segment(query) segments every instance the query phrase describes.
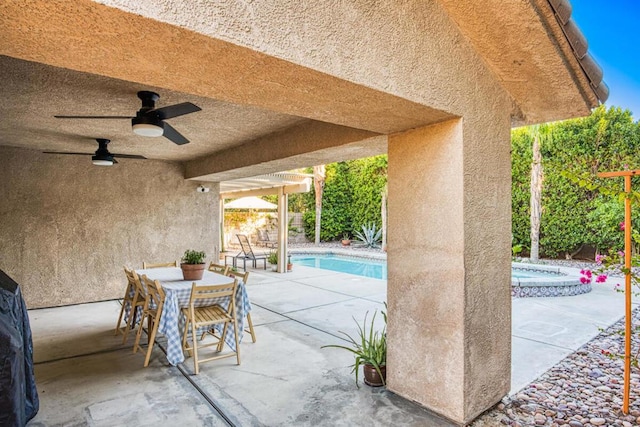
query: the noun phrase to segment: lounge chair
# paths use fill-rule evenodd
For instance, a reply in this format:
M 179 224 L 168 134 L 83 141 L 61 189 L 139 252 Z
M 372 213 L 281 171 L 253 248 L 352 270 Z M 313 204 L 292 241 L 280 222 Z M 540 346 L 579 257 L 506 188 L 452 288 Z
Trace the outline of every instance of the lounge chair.
M 241 247 L 241 251 L 237 255 L 233 256 L 225 256 L 225 264 L 226 262 L 226 258 L 230 257 L 234 260 L 232 263 L 233 267 L 237 267 L 237 263 L 238 259 L 242 259 L 243 263 L 243 268 L 246 272 L 246 261 L 251 260 L 254 268 L 257 268 L 257 261 L 262 260 L 264 264 L 264 268 L 266 271 L 266 266 L 267 258 L 265 254 L 256 254 L 252 249 L 249 240 L 246 235 L 240 234 L 235 235 L 238 239 Z
M 268 232 L 266 230 L 262 230 L 258 229 L 258 237 L 256 243 L 258 245 L 270 248 L 274 248 L 277 246 L 277 242 L 270 240 Z

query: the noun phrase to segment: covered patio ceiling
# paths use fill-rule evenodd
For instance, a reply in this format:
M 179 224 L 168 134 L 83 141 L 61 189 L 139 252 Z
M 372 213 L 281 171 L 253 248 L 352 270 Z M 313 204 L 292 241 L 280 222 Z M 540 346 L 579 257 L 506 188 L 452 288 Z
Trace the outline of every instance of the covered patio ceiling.
M 219 39 L 208 28 L 169 25 L 168 20 L 132 3 L 116 3 L 114 8 L 93 2 L 36 1 L 27 3 L 9 2 L 0 6 L 0 25 L 5 36 L 0 39 L 0 71 L 3 81 L 0 103 L 0 144 L 41 151 L 94 152 L 97 147 L 94 138 L 110 138 L 112 152 L 145 156 L 149 159 L 184 162 L 186 178 L 203 181 L 224 181 L 307 166 L 386 153 L 386 135 L 447 120 L 462 113 L 429 100 L 440 92 L 403 93 L 404 88 L 375 88 L 356 76 L 348 81 L 323 72 L 322 64 L 302 64 L 290 58 L 282 59 Z M 513 124 L 523 124 L 587 114 L 597 103 L 597 98 L 546 0 L 536 0 L 533 7 L 491 0 L 487 13 L 476 13 L 479 7 L 444 0 L 440 2 L 513 98 Z M 107 120 L 55 119 L 53 115 L 133 115 L 139 108 L 138 90 L 150 90 L 161 94 L 157 107 L 190 101 L 203 110 L 169 121 L 192 142 L 180 147 L 163 138 L 147 138 L 134 135 L 129 120 Z M 502 48 L 505 37 L 498 28 L 509 30 L 509 48 Z M 141 44 L 145 46 L 143 57 L 137 47 Z M 497 29 L 490 32 L 478 30 L 485 28 Z

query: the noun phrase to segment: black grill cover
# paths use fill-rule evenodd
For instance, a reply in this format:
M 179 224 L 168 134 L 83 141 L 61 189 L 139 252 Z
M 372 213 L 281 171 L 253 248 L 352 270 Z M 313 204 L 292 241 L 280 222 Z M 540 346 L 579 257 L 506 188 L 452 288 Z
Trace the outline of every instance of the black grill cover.
M 26 306 L 22 297 L 19 285 L 4 272 L 0 269 L 0 426 L 23 426 L 36 415 L 39 409 L 39 401 L 35 382 L 33 364 L 33 349 L 32 338 Z

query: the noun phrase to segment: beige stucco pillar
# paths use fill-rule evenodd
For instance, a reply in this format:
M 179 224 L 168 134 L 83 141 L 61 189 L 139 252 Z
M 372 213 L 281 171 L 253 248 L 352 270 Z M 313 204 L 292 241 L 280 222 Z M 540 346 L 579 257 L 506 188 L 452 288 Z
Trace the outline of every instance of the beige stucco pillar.
M 388 385 L 389 389 L 461 424 L 468 422 L 501 399 L 510 389 L 510 181 L 509 126 L 507 117 L 490 122 L 468 122 L 458 119 L 390 136 L 388 150 L 389 161 L 388 176 L 389 187 L 388 290 L 389 317 L 388 330 Z

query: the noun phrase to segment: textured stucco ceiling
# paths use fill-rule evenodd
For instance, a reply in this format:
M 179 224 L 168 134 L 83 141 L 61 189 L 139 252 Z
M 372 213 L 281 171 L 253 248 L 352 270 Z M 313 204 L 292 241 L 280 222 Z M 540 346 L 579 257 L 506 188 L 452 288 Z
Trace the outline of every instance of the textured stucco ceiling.
M 110 151 L 123 154 L 140 154 L 153 159 L 184 161 L 229 148 L 300 123 L 307 119 L 267 111 L 259 108 L 238 105 L 168 90 L 16 59 L 0 55 L 0 75 L 2 79 L 2 96 L 0 100 L 0 144 L 45 151 L 93 152 L 98 147 L 92 138 L 107 138 L 112 140 Z M 138 90 L 153 90 L 162 96 L 155 106 L 160 107 L 183 102 L 191 102 L 201 107 L 202 111 L 168 120 L 170 124 L 189 139 L 191 143 L 181 146 L 176 145 L 165 138 L 151 138 L 139 136 L 132 132 L 130 120 L 78 119 L 56 119 L 53 115 L 134 115 L 140 107 L 140 101 L 136 95 Z
M 160 1 L 148 10 L 140 9 L 141 2 L 114 1 L 111 8 L 88 0 L 40 0 L 29 2 L 0 2 L 0 74 L 3 79 L 0 104 L 0 144 L 51 151 L 95 151 L 95 137 L 112 139 L 111 152 L 142 155 L 155 159 L 186 161 L 187 177 L 194 179 L 230 173 L 215 166 L 235 155 L 234 147 L 244 145 L 236 170 L 260 167 L 260 173 L 274 172 L 273 165 L 281 164 L 281 170 L 344 159 L 349 144 L 364 155 L 378 154 L 387 142 L 376 137 L 464 116 L 472 117 L 503 94 L 513 99 L 512 116 L 525 123 L 585 115 L 598 101 L 585 87 L 585 77 L 574 70 L 579 65 L 566 55 L 566 40 L 554 34 L 560 31 L 542 0 L 527 4 L 512 0 L 502 11 L 499 0 L 492 0 L 490 10 L 477 14 L 483 2 L 472 2 L 473 8 L 447 0 L 438 2 L 408 2 L 400 20 L 394 18 L 397 7 L 391 2 L 373 6 L 365 1 L 322 7 L 322 20 L 296 2 L 266 1 L 251 5 L 246 29 L 240 22 L 226 29 L 231 13 L 224 2 L 213 8 L 206 2 Z M 188 101 L 202 107 L 202 111 L 168 121 L 193 142 L 178 147 L 164 138 L 142 138 L 132 133 L 129 120 L 55 120 L 54 114 L 133 115 L 141 106 L 135 92 L 150 89 L 162 95 L 158 107 Z M 287 33 L 281 35 L 281 18 L 292 24 Z M 349 20 L 348 7 L 356 7 L 358 21 Z M 232 29 L 243 29 L 233 41 L 225 40 Z M 254 145 L 259 145 L 264 158 L 256 159 Z M 298 11 L 293 20 L 288 18 L 284 9 Z M 508 44 L 504 43 L 501 28 L 508 29 Z M 330 146 L 329 140 L 340 140 L 344 147 Z M 472 50 L 460 33 L 471 40 Z

